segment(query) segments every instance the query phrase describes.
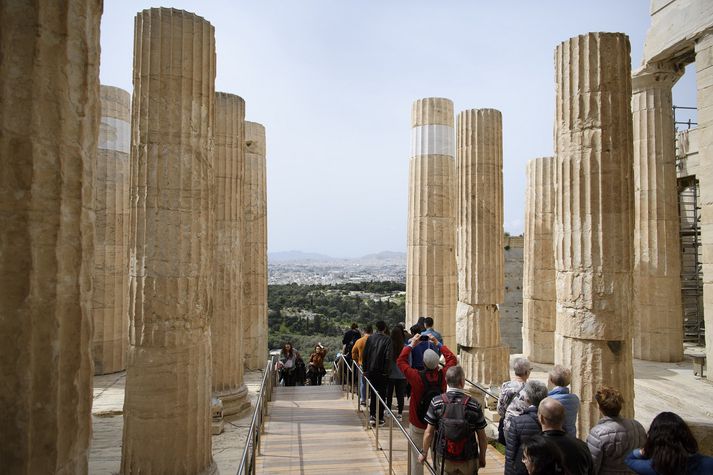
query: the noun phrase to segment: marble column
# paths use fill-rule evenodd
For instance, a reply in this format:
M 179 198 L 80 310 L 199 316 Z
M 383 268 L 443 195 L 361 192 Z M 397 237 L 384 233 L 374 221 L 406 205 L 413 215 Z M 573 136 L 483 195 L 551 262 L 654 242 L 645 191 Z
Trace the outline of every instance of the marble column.
M 704 314 L 706 331 L 706 354 L 709 367 L 713 366 L 713 316 L 713 34 L 709 33 L 696 41 L 695 48 L 695 59 L 697 94 L 697 110 L 698 123 L 697 132 L 700 158 L 699 177 L 701 213 L 701 241 L 702 249 Z M 709 368 L 705 374 L 709 380 L 713 381 L 713 372 Z
M 618 33 L 590 33 L 571 38 L 556 48 L 556 97 L 555 146 L 557 185 L 554 232 L 557 299 L 555 342 L 555 362 L 571 368 L 573 376 L 571 390 L 580 396 L 582 403 L 578 419 L 579 435 L 587 434 L 600 417 L 594 394 L 599 387 L 607 385 L 619 388 L 626 402 L 621 415 L 628 417 L 633 416 L 634 394 L 631 336 L 633 238 L 634 210 L 630 51 L 628 36 Z
M 237 414 L 250 405 L 247 395 L 247 389 L 243 381 L 242 305 L 243 291 L 242 259 L 244 242 L 243 223 L 244 206 L 242 199 L 244 166 L 245 162 L 243 149 L 245 133 L 244 127 L 245 103 L 241 97 L 217 91 L 215 102 L 215 146 L 214 151 L 215 191 L 214 268 L 214 280 L 213 314 L 211 322 L 213 375 L 212 380 L 213 395 L 222 401 L 224 417 Z
M 633 304 L 633 346 L 635 358 L 653 361 L 673 362 L 683 360 L 683 320 L 681 296 L 681 253 L 679 233 L 678 193 L 676 173 L 674 131 L 672 104 L 672 86 L 681 74 L 669 69 L 650 64 L 648 68 L 637 72 L 632 79 L 632 107 L 633 127 L 635 223 L 634 233 Z
M 131 95 L 125 90 L 115 87 L 102 85 L 100 90 L 101 106 L 101 120 L 95 166 L 96 172 L 94 183 L 96 220 L 93 283 L 92 318 L 94 327 L 93 344 L 94 374 L 106 374 L 121 371 L 126 368 L 126 357 L 128 342 L 128 261 L 130 110 Z
M 553 230 L 555 195 L 555 161 L 553 157 L 543 157 L 530 160 L 527 164 L 527 180 L 524 243 L 523 284 L 523 324 L 522 328 L 523 342 L 523 354 L 531 361 L 550 364 L 554 362 L 554 337 L 556 317 L 555 263 L 553 241 Z
M 455 311 L 457 300 L 456 285 L 457 281 L 455 255 L 455 161 L 453 104 L 450 100 L 442 98 L 426 98 L 415 101 L 412 108 L 412 147 L 409 168 L 409 199 L 407 244 L 406 307 L 406 321 L 408 325 L 412 324 L 420 317 L 431 316 L 434 320 L 434 328 L 440 332 L 446 345 L 455 350 Z
M 94 198 L 93 185 L 100 109 L 99 94 L 99 28 L 103 2 L 96 0 L 67 0 L 48 2 L 0 1 L 0 372 L 2 379 L 0 402 L 0 464 L 3 473 L 34 474 L 86 474 L 91 431 L 92 377 L 91 344 L 91 273 L 93 269 Z
M 244 360 L 246 369 L 264 369 L 268 356 L 267 337 L 268 330 L 267 313 L 267 208 L 266 185 L 266 139 L 264 126 L 258 123 L 246 121 L 244 150 L 245 156 L 245 169 L 243 193 L 245 244 L 243 248 L 243 276 L 244 281 L 243 306 Z
M 211 453 L 211 348 L 210 319 L 212 300 L 213 151 L 215 56 L 214 29 L 206 20 L 188 12 L 165 8 L 151 8 L 138 13 L 135 19 L 134 84 L 132 123 L 130 234 L 130 334 L 124 412 L 124 428 L 122 450 L 122 473 L 160 473 L 193 474 L 218 472 Z
M 456 313 L 457 342 L 460 347 L 460 362 L 464 369 L 467 378 L 487 386 L 496 386 L 508 379 L 509 349 L 501 343 L 498 305 L 504 301 L 503 195 L 502 116 L 499 110 L 491 109 L 472 109 L 458 113 L 456 140 L 456 256 L 458 276 L 458 299 Z

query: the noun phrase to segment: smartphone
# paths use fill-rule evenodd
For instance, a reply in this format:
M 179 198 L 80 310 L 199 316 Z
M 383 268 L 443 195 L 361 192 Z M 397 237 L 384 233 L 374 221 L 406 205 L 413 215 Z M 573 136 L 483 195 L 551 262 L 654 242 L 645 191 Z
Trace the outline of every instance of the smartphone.
M 421 341 L 429 341 L 429 336 L 427 335 L 421 335 L 419 339 Z

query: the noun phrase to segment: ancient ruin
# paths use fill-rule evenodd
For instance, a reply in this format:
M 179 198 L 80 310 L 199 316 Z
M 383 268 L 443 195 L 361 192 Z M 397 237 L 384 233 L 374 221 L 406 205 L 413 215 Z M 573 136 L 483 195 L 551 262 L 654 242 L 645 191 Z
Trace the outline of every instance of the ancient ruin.
M 632 110 L 633 126 L 635 225 L 634 229 L 633 308 L 634 321 L 633 344 L 634 357 L 654 361 L 680 361 L 683 356 L 683 316 L 681 300 L 681 257 L 674 140 L 674 133 L 659 133 L 674 130 L 671 87 L 680 74 L 673 70 L 654 69 L 640 71 L 635 74 L 632 81 Z
M 134 87 L 132 111 L 130 281 L 130 344 L 127 370 L 121 469 L 123 473 L 211 473 L 217 471 L 211 452 L 211 417 L 210 413 L 211 369 L 210 313 L 212 296 L 213 248 L 212 212 L 215 55 L 214 29 L 205 19 L 187 12 L 173 9 L 155 8 L 141 11 L 135 18 Z
M 242 205 L 244 209 L 244 243 L 242 255 L 243 263 L 243 293 L 242 316 L 244 360 L 246 369 L 263 369 L 267 358 L 267 208 L 266 185 L 266 139 L 264 126 L 255 122 L 245 121 L 244 162 L 244 179 Z
M 415 322 L 420 317 L 431 316 L 446 345 L 455 348 L 455 310 L 457 299 L 456 286 L 457 282 L 455 256 L 455 161 L 453 105 L 450 100 L 441 98 L 428 98 L 415 101 L 412 108 L 412 144 L 409 168 L 409 182 L 407 248 L 406 301 L 406 322 Z
M 501 343 L 498 306 L 504 299 L 503 199 L 502 178 L 502 114 L 494 109 L 471 109 L 459 113 L 457 118 L 456 151 L 456 168 L 457 186 L 456 213 L 458 288 L 458 300 L 456 312 L 457 343 L 460 347 L 460 361 L 468 378 L 483 384 L 496 386 L 508 379 L 508 367 L 509 349 Z
M 94 373 L 99 375 L 125 370 L 128 341 L 128 250 L 129 228 L 129 186 L 130 116 L 131 94 L 119 88 L 102 85 L 100 90 L 101 108 L 101 118 L 95 166 L 95 241 L 93 283 L 92 316 L 94 331 L 92 350 L 94 361 Z
M 245 132 L 244 120 L 245 112 L 245 102 L 241 97 L 217 91 L 215 101 L 214 146 L 213 161 L 214 172 L 215 218 L 213 237 L 214 268 L 213 311 L 211 322 L 212 364 L 212 387 L 214 396 L 222 401 L 224 417 L 238 413 L 248 406 L 247 389 L 243 383 L 243 333 L 242 329 L 243 271 L 242 261 L 244 241 L 244 209 L 242 203 L 245 157 L 243 147 Z
M 593 394 L 603 384 L 618 388 L 628 403 L 634 401 L 631 338 L 632 314 L 633 188 L 630 59 L 628 36 L 618 33 L 590 33 L 572 38 L 558 45 L 555 57 L 556 91 L 555 149 L 557 182 L 554 226 L 557 305 L 555 340 L 555 362 L 573 369 L 572 392 L 580 396 L 582 404 L 578 420 L 580 434 L 586 433 L 601 417 Z M 626 404 L 622 413 L 633 416 L 633 404 Z
M 76 0 L 65 2 L 4 2 L 0 8 L 0 162 L 3 173 L 0 182 L 0 214 L 2 218 L 0 245 L 0 370 L 4 386 L 0 393 L 0 459 L 4 473 L 86 473 L 91 434 L 92 370 L 91 282 L 93 269 L 94 171 L 99 122 L 99 32 L 101 1 Z
M 525 210 L 525 249 L 523 271 L 523 323 L 522 327 L 524 356 L 535 362 L 554 363 L 554 339 L 556 307 L 555 270 L 553 235 L 555 195 L 555 161 L 553 157 L 541 157 L 529 161 L 527 165 L 527 184 Z

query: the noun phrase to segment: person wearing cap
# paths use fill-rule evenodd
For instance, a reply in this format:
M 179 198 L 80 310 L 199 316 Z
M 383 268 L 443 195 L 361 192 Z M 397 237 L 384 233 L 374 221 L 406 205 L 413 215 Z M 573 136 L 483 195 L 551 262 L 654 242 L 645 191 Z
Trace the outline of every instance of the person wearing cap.
M 441 392 L 445 392 L 447 388 L 445 375 L 448 368 L 458 365 L 456 357 L 445 345 L 440 344 L 433 335 L 429 335 L 429 344 L 438 349 L 445 359 L 445 364 L 443 368 L 439 368 L 439 355 L 434 349 L 428 348 L 423 352 L 423 361 L 424 369 L 420 371 L 412 367 L 408 362 L 413 350 L 419 345 L 421 334 L 416 334 L 403 349 L 397 360 L 397 366 L 404 374 L 411 387 L 411 398 L 409 402 L 409 434 L 417 448 L 422 447 L 424 434 L 427 427 L 426 422 L 420 420 L 417 413 L 417 409 L 425 390 L 424 378 L 430 383 L 436 383 L 440 377 L 441 385 Z M 412 473 L 419 475 L 423 475 L 423 467 L 419 460 L 418 453 L 411 448 L 410 452 Z

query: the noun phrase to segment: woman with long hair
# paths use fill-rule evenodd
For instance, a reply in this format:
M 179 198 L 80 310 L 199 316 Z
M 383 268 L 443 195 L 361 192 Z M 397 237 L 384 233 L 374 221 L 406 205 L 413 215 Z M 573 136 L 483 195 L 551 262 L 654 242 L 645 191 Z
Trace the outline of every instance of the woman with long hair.
M 297 364 L 297 360 L 299 357 L 299 353 L 293 347 L 291 342 L 287 342 L 283 346 L 277 366 L 285 386 L 295 386 L 295 372 Z
M 541 475 L 566 474 L 564 466 L 564 457 L 559 447 L 551 443 L 543 436 L 538 434 L 530 437 L 525 440 L 523 444 L 523 454 L 522 461 L 526 468 L 529 475 Z
M 652 422 L 643 448 L 634 450 L 626 459 L 627 465 L 635 472 L 642 475 L 701 475 L 713 473 L 713 457 L 709 457 L 698 454 L 698 444 L 690 429 L 680 416 L 671 412 L 662 412 L 656 416 Z
M 321 343 L 317 343 L 314 350 L 310 356 L 308 366 L 307 375 L 310 385 L 317 386 L 322 385 L 322 378 L 326 372 L 324 366 L 324 360 L 326 356 L 327 350 Z
M 406 387 L 406 380 L 405 376 L 401 371 L 396 364 L 396 360 L 401 353 L 405 345 L 403 329 L 400 325 L 395 325 L 392 329 L 390 334 L 392 347 L 392 357 L 389 377 L 387 385 L 387 393 L 386 404 L 389 409 L 392 409 L 393 394 L 396 393 L 397 405 L 397 419 L 401 421 L 403 412 Z

